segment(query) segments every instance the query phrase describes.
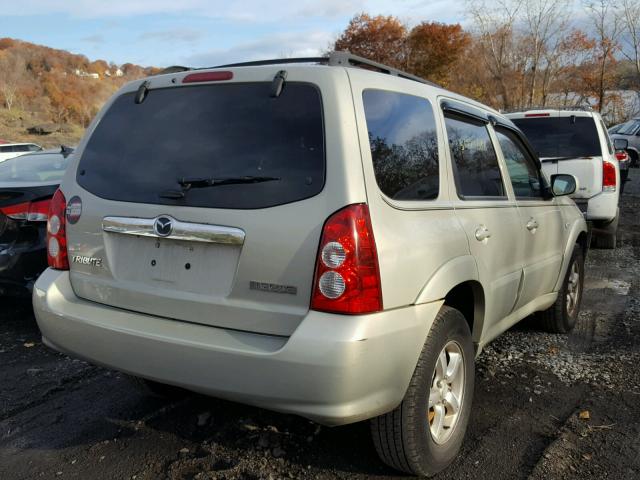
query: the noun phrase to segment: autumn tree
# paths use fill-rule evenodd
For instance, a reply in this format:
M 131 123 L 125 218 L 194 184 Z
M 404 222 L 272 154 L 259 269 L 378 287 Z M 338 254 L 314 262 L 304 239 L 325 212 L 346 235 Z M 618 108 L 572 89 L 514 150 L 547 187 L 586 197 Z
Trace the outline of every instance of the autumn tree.
M 640 84 L 640 2 L 637 0 L 620 0 L 619 5 L 619 16 L 623 33 L 621 41 L 622 45 L 622 53 L 628 60 L 632 62 L 636 73 L 636 85 Z
M 549 63 L 554 56 L 561 44 L 562 40 L 561 32 L 566 28 L 571 5 L 570 0 L 529 0 L 524 3 L 523 11 L 525 23 L 523 31 L 524 43 L 527 47 L 527 56 L 526 69 L 529 78 L 527 100 L 527 106 L 535 105 L 537 95 L 538 79 L 542 81 L 543 91 L 549 75 Z M 547 95 L 543 94 L 543 105 Z
M 395 16 L 371 16 L 363 12 L 353 18 L 345 30 L 335 42 L 333 50 L 346 51 L 376 61 L 443 84 L 449 84 L 450 70 L 470 43 L 470 36 L 459 24 L 451 25 L 434 22 L 422 22 L 409 31 Z
M 477 38 L 481 45 L 482 58 L 487 69 L 491 75 L 491 80 L 499 86 L 499 106 L 506 109 L 512 108 L 514 101 L 513 96 L 514 76 L 519 69 L 513 66 L 523 58 L 518 50 L 515 29 L 517 16 L 524 0 L 500 0 L 489 3 L 485 0 L 467 0 L 467 10 L 474 23 L 477 33 Z
M 548 83 L 543 95 L 548 95 L 548 90 L 552 89 L 558 96 L 556 103 L 560 102 L 564 106 L 569 106 L 569 102 L 576 103 L 585 103 L 592 92 L 584 82 L 585 71 L 591 70 L 593 52 L 596 45 L 596 41 L 580 29 L 573 29 L 563 36 L 554 56 L 548 59 Z M 543 104 L 547 104 L 545 98 Z
M 459 24 L 450 25 L 436 22 L 423 22 L 411 30 L 406 41 L 408 57 L 408 70 L 412 73 L 447 86 L 450 82 L 451 69 L 460 58 L 471 42 L 470 34 L 464 31 Z
M 348 51 L 354 54 L 397 68 L 406 68 L 406 43 L 407 29 L 395 16 L 371 16 L 363 12 L 353 17 L 345 30 L 334 43 L 334 50 L 341 51 Z
M 11 51 L 0 52 L 0 90 L 6 109 L 11 110 L 16 99 L 19 88 L 26 75 L 25 61 L 19 54 Z
M 585 7 L 590 18 L 595 35 L 595 43 L 593 69 L 584 76 L 584 80 L 591 88 L 597 100 L 596 109 L 601 112 L 605 105 L 606 91 L 615 86 L 615 71 L 614 67 L 617 61 L 615 55 L 619 48 L 618 42 L 621 31 L 621 25 L 620 18 L 614 13 L 614 0 L 598 0 L 585 3 Z

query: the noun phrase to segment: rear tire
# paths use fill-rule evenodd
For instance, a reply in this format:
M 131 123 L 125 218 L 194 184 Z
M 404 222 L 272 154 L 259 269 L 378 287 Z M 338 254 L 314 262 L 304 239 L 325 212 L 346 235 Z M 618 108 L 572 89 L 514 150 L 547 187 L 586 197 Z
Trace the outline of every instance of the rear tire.
M 617 242 L 617 234 L 608 234 L 604 233 L 602 234 L 598 233 L 593 236 L 592 243 L 594 248 L 603 249 L 615 249 Z
M 625 185 L 628 179 L 629 170 L 628 169 L 626 170 L 621 170 L 620 173 L 620 192 L 621 196 L 623 194 Z
M 458 310 L 443 305 L 437 316 L 424 345 L 409 386 L 402 402 L 395 410 L 371 420 L 371 431 L 376 450 L 383 462 L 395 469 L 414 475 L 431 476 L 445 469 L 455 458 L 459 451 L 467 428 L 473 396 L 474 382 L 474 351 L 469 327 L 465 318 Z
M 592 239 L 592 246 L 601 249 L 615 249 L 617 242 L 617 233 L 619 222 L 619 210 L 616 215 L 615 219 L 601 229 L 594 231 Z
M 576 244 L 563 282 L 555 302 L 549 309 L 538 313 L 539 318 L 545 330 L 552 333 L 569 333 L 575 326 L 579 313 L 583 290 L 584 276 L 584 260 L 582 248 L 579 244 Z

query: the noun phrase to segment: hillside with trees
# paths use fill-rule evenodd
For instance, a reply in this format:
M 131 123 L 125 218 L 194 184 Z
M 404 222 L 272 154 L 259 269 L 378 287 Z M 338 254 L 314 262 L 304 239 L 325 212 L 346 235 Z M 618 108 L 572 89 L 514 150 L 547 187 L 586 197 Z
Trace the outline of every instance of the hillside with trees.
M 55 146 L 61 143 L 75 145 L 81 137 L 84 130 L 107 99 L 125 82 L 155 73 L 157 69 L 130 64 L 118 65 L 101 60 L 90 61 L 87 57 L 10 38 L 0 38 L 0 139 L 8 141 L 32 141 L 44 146 Z
M 348 51 L 407 71 L 440 84 L 447 88 L 502 110 L 519 109 L 535 106 L 567 106 L 588 104 L 604 114 L 607 124 L 618 123 L 640 113 L 640 0 L 584 0 L 580 3 L 568 0 L 464 0 L 467 22 L 464 29 L 460 24 L 445 24 L 426 20 L 409 25 L 394 16 L 370 15 L 366 13 L 355 15 L 330 48 Z M 0 139 L 12 141 L 32 141 L 45 146 L 77 143 L 89 123 L 106 100 L 125 82 L 155 73 L 158 69 L 130 64 L 119 65 L 10 38 L 0 38 Z
M 609 124 L 618 123 L 640 113 L 637 108 L 640 103 L 636 97 L 640 84 L 640 3 L 636 0 L 603 0 L 583 2 L 578 12 L 572 0 L 465 0 L 466 13 L 470 21 L 467 31 L 458 24 L 450 25 L 426 21 L 410 27 L 394 16 L 374 16 L 364 13 L 354 16 L 335 42 L 331 49 L 345 50 L 407 71 L 499 109 L 518 109 L 534 106 L 569 106 L 588 103 L 595 109 L 604 113 Z

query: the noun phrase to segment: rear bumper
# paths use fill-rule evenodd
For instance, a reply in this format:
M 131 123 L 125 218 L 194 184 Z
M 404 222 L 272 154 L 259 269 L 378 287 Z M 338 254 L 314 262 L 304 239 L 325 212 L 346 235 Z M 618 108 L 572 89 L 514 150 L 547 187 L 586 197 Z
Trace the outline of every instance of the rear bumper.
M 298 414 L 322 424 L 337 425 L 360 421 L 390 411 L 400 403 L 407 388 L 428 331 L 442 303 L 436 302 L 363 316 L 341 316 L 310 311 L 291 337 L 262 335 L 170 320 L 113 308 L 80 299 L 73 293 L 68 273 L 47 269 L 35 284 L 33 299 L 35 313 L 45 343 L 53 348 L 120 371 L 214 396 L 283 412 Z
M 602 192 L 588 199 L 582 199 L 578 198 L 574 199 L 580 210 L 586 213 L 585 218 L 592 221 L 602 221 L 609 222 L 615 219 L 618 211 L 619 193 L 619 189 L 614 192 Z

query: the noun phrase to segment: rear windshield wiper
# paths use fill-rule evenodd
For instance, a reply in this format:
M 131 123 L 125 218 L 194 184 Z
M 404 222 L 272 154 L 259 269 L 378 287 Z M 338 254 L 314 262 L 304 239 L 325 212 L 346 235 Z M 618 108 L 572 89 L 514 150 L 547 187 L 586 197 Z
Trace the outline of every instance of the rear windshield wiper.
M 222 177 L 218 178 L 210 177 L 201 177 L 193 178 L 185 177 L 178 179 L 178 183 L 186 190 L 193 188 L 204 188 L 222 185 L 241 184 L 247 184 L 260 183 L 280 180 L 280 177 L 258 176 L 241 176 L 239 177 Z
M 192 178 L 186 177 L 178 178 L 177 183 L 183 188 L 180 190 L 168 190 L 161 193 L 160 197 L 164 198 L 177 199 L 184 198 L 188 191 L 195 188 L 204 188 L 238 184 L 253 184 L 274 181 L 279 181 L 280 177 L 258 176 L 242 176 L 238 177 L 222 177 L 218 178 L 210 177 L 198 177 Z
M 554 162 L 575 159 L 573 160 L 584 159 L 589 159 L 593 157 L 585 156 L 563 156 L 559 157 L 543 157 L 540 162 Z

